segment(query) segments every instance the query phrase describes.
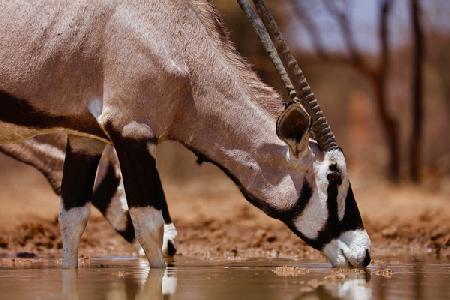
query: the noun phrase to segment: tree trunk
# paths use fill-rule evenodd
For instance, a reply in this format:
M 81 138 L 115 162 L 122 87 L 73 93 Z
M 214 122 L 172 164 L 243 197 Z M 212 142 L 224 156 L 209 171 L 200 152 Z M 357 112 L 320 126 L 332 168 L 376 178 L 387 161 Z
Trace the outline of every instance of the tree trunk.
M 387 110 L 386 103 L 386 83 L 385 78 L 374 78 L 374 84 L 375 90 L 376 100 L 375 100 L 378 112 L 379 117 L 382 124 L 382 128 L 388 150 L 388 168 L 387 166 L 388 173 L 388 177 L 392 182 L 398 183 L 400 179 L 400 161 L 399 132 L 398 125 L 395 119 L 391 116 Z
M 424 50 L 423 43 L 423 37 L 420 16 L 419 0 L 410 0 L 410 3 L 413 39 L 413 49 L 414 53 L 413 58 L 413 68 L 412 91 L 412 132 L 410 138 L 410 147 L 409 168 L 411 180 L 416 183 L 420 182 L 421 168 L 422 167 L 421 158 L 422 134 L 423 130 L 422 126 L 423 122 L 423 54 Z
M 393 115 L 388 112 L 387 105 L 387 83 L 390 64 L 390 52 L 388 24 L 388 19 L 392 6 L 392 0 L 383 0 L 381 3 L 380 12 L 379 35 L 381 49 L 379 70 L 372 78 L 375 87 L 376 99 L 375 99 L 378 111 L 389 153 L 388 170 L 388 175 L 391 181 L 397 183 L 400 179 L 400 154 L 398 126 L 397 122 Z

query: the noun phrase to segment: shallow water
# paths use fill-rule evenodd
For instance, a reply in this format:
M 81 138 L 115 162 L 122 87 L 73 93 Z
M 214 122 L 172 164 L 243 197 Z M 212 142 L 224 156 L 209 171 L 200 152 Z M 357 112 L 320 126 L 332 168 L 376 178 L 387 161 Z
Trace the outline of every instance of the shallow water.
M 396 299 L 450 299 L 450 263 L 441 261 L 418 259 L 398 261 L 394 258 L 380 260 L 365 271 L 351 270 L 336 271 L 324 263 L 303 263 L 287 260 L 261 260 L 209 263 L 182 258 L 178 258 L 165 270 L 150 270 L 144 259 L 109 257 L 105 258 L 92 258 L 78 270 L 61 270 L 55 260 L 36 259 L 28 260 L 13 260 L 3 259 L 0 266 L 0 299 L 231 299 Z M 291 266 L 296 268 L 277 268 L 281 266 Z

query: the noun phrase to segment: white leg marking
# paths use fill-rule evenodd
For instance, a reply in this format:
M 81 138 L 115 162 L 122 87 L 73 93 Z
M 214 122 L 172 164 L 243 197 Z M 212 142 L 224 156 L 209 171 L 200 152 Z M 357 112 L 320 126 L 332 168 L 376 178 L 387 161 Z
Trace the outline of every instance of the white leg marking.
M 123 186 L 121 179 L 121 182 L 107 209 L 106 213 L 106 217 L 109 222 L 116 230 L 121 231 L 125 230 L 127 225 L 127 221 L 128 207 L 126 200 L 125 192 Z
M 166 267 L 162 252 L 162 246 L 164 229 L 163 228 L 164 222 L 161 211 L 151 207 L 131 207 L 129 210 L 132 221 L 135 228 L 136 237 L 144 250 L 151 267 L 160 268 Z
M 176 294 L 175 293 L 177 288 L 177 280 L 176 273 L 171 273 L 169 276 L 169 271 L 166 269 L 164 273 L 164 275 L 162 279 L 162 294 L 163 296 Z
M 76 268 L 78 265 L 78 249 L 82 233 L 84 232 L 90 213 L 90 203 L 89 203 L 82 207 L 76 207 L 66 210 L 61 203 L 61 207 L 59 215 L 59 222 L 63 245 L 63 259 L 62 268 Z
M 175 240 L 177 236 L 177 231 L 173 223 L 169 223 L 171 224 L 165 224 L 164 227 L 164 233 L 162 249 L 164 255 L 168 255 L 168 244 L 169 240 L 175 247 Z

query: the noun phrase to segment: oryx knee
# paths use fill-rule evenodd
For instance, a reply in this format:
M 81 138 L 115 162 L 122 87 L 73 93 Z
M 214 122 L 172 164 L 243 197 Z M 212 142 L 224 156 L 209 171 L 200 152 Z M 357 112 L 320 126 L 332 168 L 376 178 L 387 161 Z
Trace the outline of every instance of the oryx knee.
M 117 121 L 109 114 L 103 115 L 103 114 L 99 117 L 98 121 L 101 127 L 109 134 L 112 139 L 120 139 L 140 141 L 150 141 L 154 139 L 155 135 L 153 131 L 149 125 L 145 123 L 133 120 L 127 121 Z

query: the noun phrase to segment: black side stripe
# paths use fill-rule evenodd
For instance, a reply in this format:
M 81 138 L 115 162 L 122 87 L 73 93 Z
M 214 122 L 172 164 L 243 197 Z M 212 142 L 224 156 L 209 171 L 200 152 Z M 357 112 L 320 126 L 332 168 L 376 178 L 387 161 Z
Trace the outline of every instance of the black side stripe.
M 0 120 L 17 125 L 37 129 L 46 129 L 58 127 L 71 129 L 87 133 L 106 139 L 108 139 L 104 132 L 99 126 L 96 120 L 88 113 L 82 117 L 78 116 L 63 116 L 53 115 L 47 112 L 39 111 L 34 108 L 25 99 L 19 99 L 4 91 L 0 90 Z
M 292 217 L 301 214 L 304 209 L 308 203 L 312 195 L 312 189 L 308 182 L 307 182 L 305 178 L 302 188 L 301 193 L 296 203 L 292 207 L 285 209 L 280 209 L 276 208 L 269 204 L 262 201 L 253 195 L 248 191 L 244 187 L 240 182 L 238 178 L 229 170 L 220 164 L 212 160 L 201 153 L 197 150 L 189 146 L 184 144 L 184 146 L 194 153 L 198 157 L 202 157 L 202 162 L 208 162 L 213 164 L 216 166 L 226 174 L 240 190 L 241 192 L 248 201 L 256 207 L 260 209 L 264 212 L 269 216 L 273 218 L 278 219 L 284 222 L 287 217 L 288 216 Z
M 300 196 L 295 205 L 290 208 L 284 210 L 275 208 L 269 204 L 262 201 L 250 193 L 231 172 L 223 166 L 207 157 L 192 147 L 180 142 L 197 156 L 202 158 L 202 161 L 209 162 L 213 164 L 223 171 L 235 184 L 240 190 L 243 195 L 248 201 L 271 217 L 280 220 L 287 225 L 289 229 L 311 246 L 316 249 L 320 250 L 333 239 L 337 238 L 343 231 L 352 230 L 363 229 L 363 225 L 350 184 L 347 192 L 346 201 L 346 211 L 343 220 L 339 223 L 338 214 L 337 202 L 339 181 L 330 181 L 327 190 L 327 203 L 329 218 L 316 239 L 311 239 L 303 235 L 296 227 L 294 223 L 295 217 L 301 214 L 311 199 L 313 190 L 309 183 L 305 180 L 303 184 Z

